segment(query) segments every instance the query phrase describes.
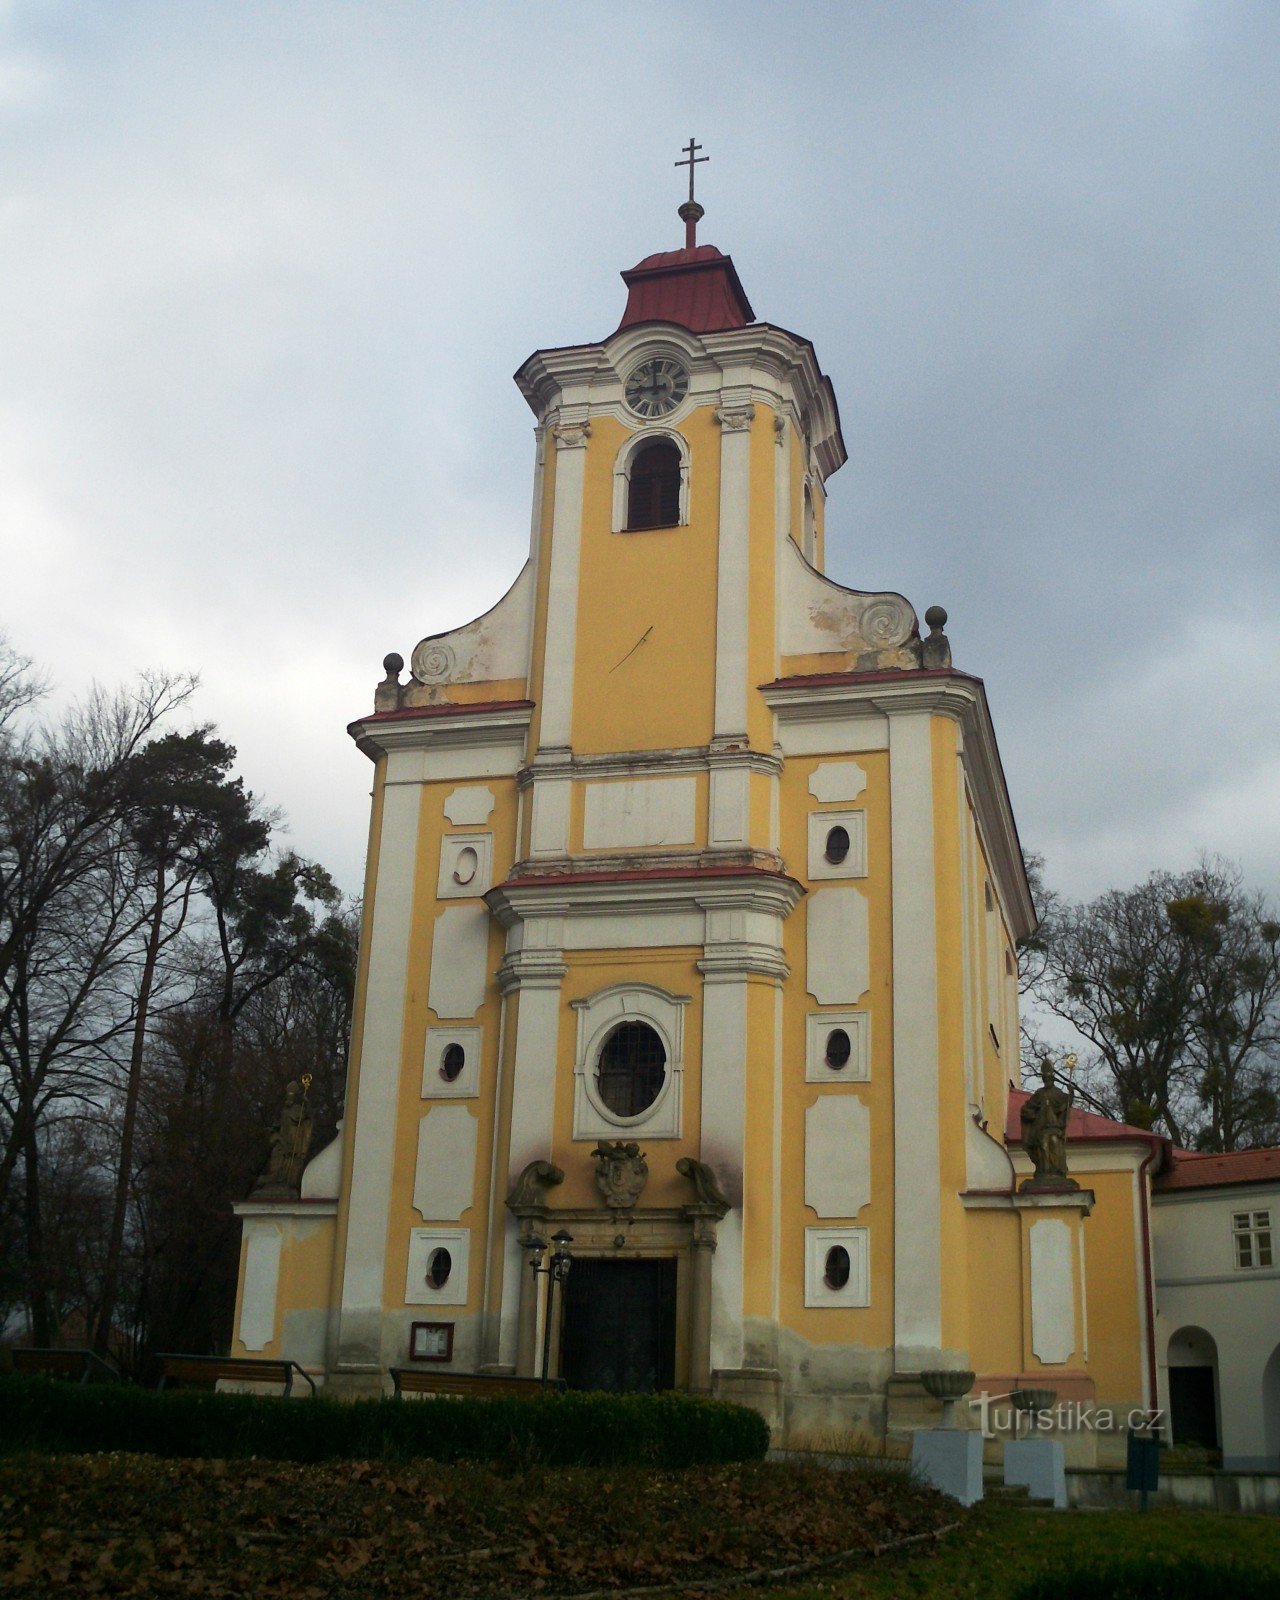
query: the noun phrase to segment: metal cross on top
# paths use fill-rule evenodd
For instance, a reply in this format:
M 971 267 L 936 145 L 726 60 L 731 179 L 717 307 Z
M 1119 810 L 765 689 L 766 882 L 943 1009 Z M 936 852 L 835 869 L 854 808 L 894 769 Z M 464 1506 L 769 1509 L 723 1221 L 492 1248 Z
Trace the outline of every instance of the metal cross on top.
M 685 249 L 693 249 L 696 244 L 696 225 L 704 213 L 704 209 L 694 198 L 695 172 L 696 165 L 706 163 L 710 158 L 695 153 L 703 148 L 692 136 L 689 143 L 684 149 L 686 159 L 673 163 L 676 167 L 689 166 L 689 199 L 680 206 L 679 214 L 686 224 Z

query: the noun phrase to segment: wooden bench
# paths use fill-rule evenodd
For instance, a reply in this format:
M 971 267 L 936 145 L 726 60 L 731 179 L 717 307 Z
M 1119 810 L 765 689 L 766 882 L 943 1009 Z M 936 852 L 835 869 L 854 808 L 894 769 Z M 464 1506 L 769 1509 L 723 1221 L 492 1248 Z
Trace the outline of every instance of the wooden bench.
M 157 1386 L 162 1391 L 170 1380 L 213 1387 L 221 1380 L 282 1385 L 284 1398 L 290 1397 L 295 1372 L 305 1380 L 314 1396 L 316 1392 L 316 1385 L 308 1373 L 296 1362 L 290 1360 L 240 1357 L 225 1357 L 164 1353 L 156 1356 L 162 1372 Z
M 58 1349 L 27 1347 L 12 1347 L 10 1353 L 14 1372 L 35 1372 L 67 1378 L 85 1384 L 92 1381 L 121 1382 L 120 1375 L 116 1369 L 89 1349 L 75 1348 Z
M 510 1395 L 528 1397 L 544 1392 L 544 1386 L 538 1378 L 497 1375 L 450 1373 L 405 1367 L 394 1367 L 389 1370 L 394 1386 L 394 1397 L 399 1400 L 407 1393 L 420 1393 L 429 1395 L 494 1397 Z M 545 1387 L 548 1392 L 560 1392 L 566 1387 L 563 1379 L 553 1379 Z

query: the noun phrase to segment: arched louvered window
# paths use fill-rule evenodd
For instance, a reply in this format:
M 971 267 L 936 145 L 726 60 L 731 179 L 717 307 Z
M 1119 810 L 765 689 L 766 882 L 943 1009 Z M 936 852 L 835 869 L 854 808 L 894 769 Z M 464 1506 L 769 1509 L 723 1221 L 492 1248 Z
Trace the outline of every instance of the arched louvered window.
M 640 450 L 632 461 L 629 481 L 627 531 L 676 526 L 680 519 L 681 459 L 679 448 L 670 440 L 658 440 Z

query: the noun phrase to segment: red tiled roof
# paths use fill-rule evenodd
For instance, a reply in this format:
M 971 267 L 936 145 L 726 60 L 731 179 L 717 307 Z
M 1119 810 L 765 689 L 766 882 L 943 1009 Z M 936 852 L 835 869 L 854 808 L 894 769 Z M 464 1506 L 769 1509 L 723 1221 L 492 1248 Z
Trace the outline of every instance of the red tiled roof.
M 743 327 L 755 318 L 731 259 L 709 244 L 695 247 L 651 255 L 621 275 L 629 290 L 627 305 L 618 329 L 649 321 L 671 322 L 697 333 L 714 332 Z
M 1175 1150 L 1171 1166 L 1153 1186 L 1160 1191 L 1193 1189 L 1267 1182 L 1280 1182 L 1280 1148 L 1271 1147 L 1225 1153 L 1197 1153 Z
M 1166 1143 L 1162 1136 L 1150 1130 L 1127 1124 L 1074 1106 L 1069 1113 L 1067 1129 L 1068 1142 L 1132 1142 L 1136 1140 L 1159 1145 Z M 1006 1123 L 1006 1143 L 1021 1144 L 1021 1108 L 1030 1096 L 1028 1091 L 1010 1089 Z

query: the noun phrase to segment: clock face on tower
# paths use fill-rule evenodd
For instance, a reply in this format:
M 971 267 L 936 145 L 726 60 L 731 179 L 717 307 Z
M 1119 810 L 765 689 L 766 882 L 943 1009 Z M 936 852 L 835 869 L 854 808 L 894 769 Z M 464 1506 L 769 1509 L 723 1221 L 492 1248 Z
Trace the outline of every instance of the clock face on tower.
M 689 376 L 687 370 L 677 360 L 666 357 L 654 357 L 643 362 L 632 371 L 626 381 L 624 393 L 627 405 L 637 415 L 646 419 L 665 415 L 676 409 L 688 392 Z

